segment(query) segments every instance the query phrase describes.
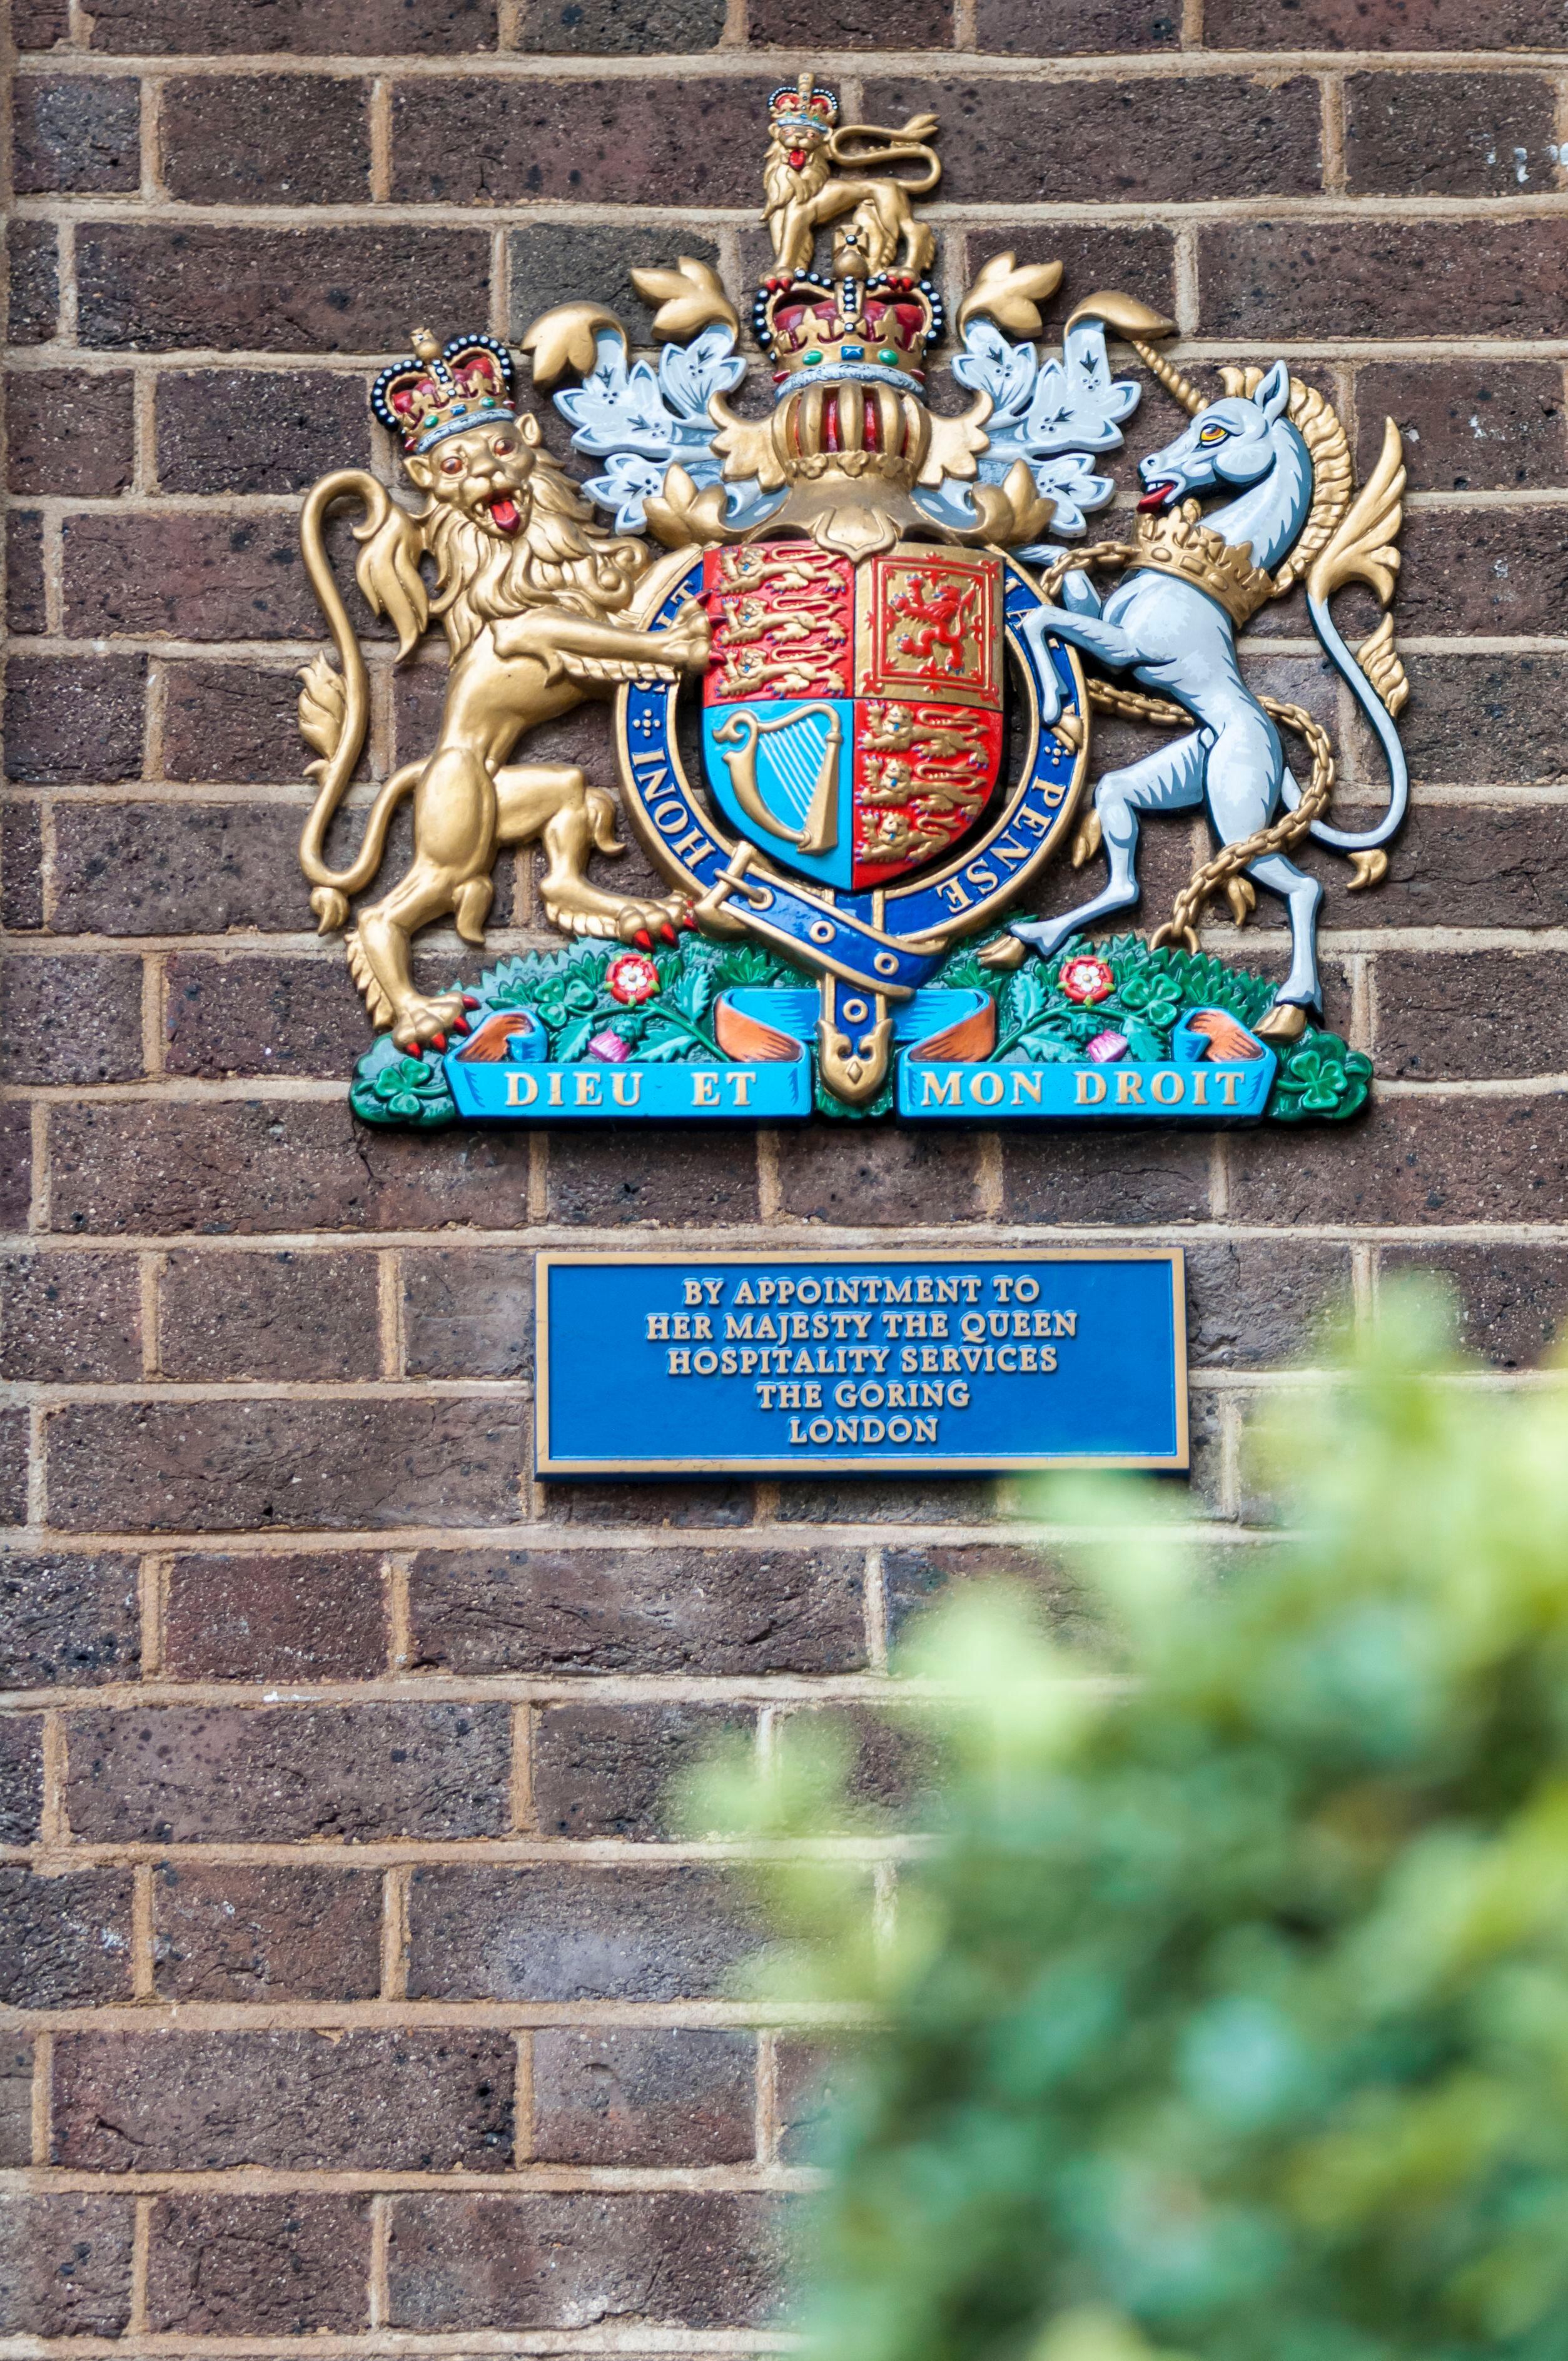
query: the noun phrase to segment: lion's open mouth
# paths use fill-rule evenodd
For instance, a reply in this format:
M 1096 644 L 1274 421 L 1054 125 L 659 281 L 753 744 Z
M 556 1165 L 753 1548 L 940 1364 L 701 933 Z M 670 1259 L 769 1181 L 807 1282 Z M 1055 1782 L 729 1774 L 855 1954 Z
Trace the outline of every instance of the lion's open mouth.
M 1138 511 L 1151 511 L 1168 507 L 1176 498 L 1179 489 L 1179 484 L 1174 479 L 1157 480 L 1137 503 Z
M 493 496 L 487 505 L 489 520 L 501 531 L 509 534 L 516 532 L 521 521 L 517 502 L 511 494 L 503 492 Z

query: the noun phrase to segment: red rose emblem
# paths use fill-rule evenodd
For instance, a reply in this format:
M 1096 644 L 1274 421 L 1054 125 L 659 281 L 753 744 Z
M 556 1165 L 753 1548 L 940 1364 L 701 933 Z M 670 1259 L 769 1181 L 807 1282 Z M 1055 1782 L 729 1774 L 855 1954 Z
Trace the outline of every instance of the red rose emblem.
M 1109 997 L 1114 990 L 1114 975 L 1106 961 L 1093 956 L 1079 956 L 1066 961 L 1059 972 L 1058 981 L 1063 994 L 1077 1004 L 1090 1005 Z
M 635 1005 L 656 994 L 660 989 L 660 980 L 654 962 L 641 952 L 627 952 L 612 960 L 606 970 L 605 983 L 611 996 L 626 1006 Z

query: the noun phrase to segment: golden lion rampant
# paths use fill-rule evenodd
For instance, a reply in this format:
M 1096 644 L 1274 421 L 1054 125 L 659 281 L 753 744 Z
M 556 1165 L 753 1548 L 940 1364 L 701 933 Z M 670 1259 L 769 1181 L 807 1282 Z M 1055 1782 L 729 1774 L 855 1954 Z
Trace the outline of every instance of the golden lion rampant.
M 618 854 L 612 799 L 573 765 L 510 763 L 509 757 L 524 732 L 627 679 L 672 678 L 707 664 L 709 626 L 694 604 L 657 635 L 632 628 L 623 614 L 649 556 L 641 544 L 601 529 L 565 473 L 541 446 L 535 420 L 496 417 L 402 463 L 426 503 L 410 511 L 364 470 L 335 471 L 313 488 L 301 522 L 304 563 L 337 648 L 341 675 L 321 655 L 301 675 L 300 729 L 320 758 L 306 774 L 321 782 L 300 851 L 322 933 L 345 924 L 349 900 L 375 879 L 395 807 L 413 794 L 414 861 L 398 885 L 361 916 L 347 945 L 349 965 L 375 1022 L 406 1050 L 436 1045 L 463 1025 L 461 994 L 420 995 L 411 975 L 411 933 L 451 913 L 465 941 L 482 944 L 499 850 L 539 840 L 547 860 L 541 893 L 551 921 L 568 931 L 645 941 L 691 922 L 684 895 L 651 902 L 604 893 L 587 881 L 590 850 Z M 397 629 L 400 662 L 412 652 L 433 615 L 444 626 L 451 663 L 439 739 L 430 758 L 400 766 L 377 795 L 357 857 L 342 872 L 325 865 L 323 840 L 364 747 L 369 694 L 364 659 L 323 548 L 323 520 L 334 502 L 352 496 L 365 504 L 356 578 L 370 607 Z M 420 571 L 426 556 L 435 568 L 433 594 Z

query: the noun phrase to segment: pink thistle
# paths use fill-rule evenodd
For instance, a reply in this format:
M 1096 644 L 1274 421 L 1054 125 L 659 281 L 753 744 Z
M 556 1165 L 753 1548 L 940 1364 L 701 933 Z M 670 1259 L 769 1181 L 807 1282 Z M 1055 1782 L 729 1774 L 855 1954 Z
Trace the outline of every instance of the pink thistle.
M 628 1044 L 613 1029 L 606 1028 L 590 1038 L 587 1045 L 587 1054 L 598 1060 L 608 1062 L 623 1062 L 630 1057 Z
M 1124 1057 L 1129 1046 L 1126 1036 L 1113 1029 L 1107 1029 L 1095 1036 L 1086 1045 L 1085 1055 L 1094 1062 L 1113 1062 Z

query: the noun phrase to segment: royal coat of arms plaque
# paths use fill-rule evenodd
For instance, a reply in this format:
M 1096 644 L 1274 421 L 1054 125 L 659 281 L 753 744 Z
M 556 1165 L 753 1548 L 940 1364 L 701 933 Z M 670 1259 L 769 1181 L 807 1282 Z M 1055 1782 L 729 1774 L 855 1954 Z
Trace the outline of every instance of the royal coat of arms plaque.
M 1059 355 L 1036 345 L 1061 267 L 992 256 L 957 303 L 949 400 L 927 401 L 928 371 L 948 334 L 932 231 L 916 209 L 941 177 L 932 116 L 894 127 L 840 123 L 836 98 L 807 71 L 772 96 L 762 173 L 773 262 L 742 322 L 715 269 L 696 258 L 633 274 L 663 352 L 637 359 L 620 321 L 589 299 L 536 319 L 521 346 L 591 472 L 571 478 L 519 399 L 519 359 L 492 335 L 425 332 L 376 380 L 371 407 L 398 448 L 413 504 L 360 469 L 329 474 L 304 503 L 304 559 L 335 643 L 302 675 L 301 719 L 318 790 L 301 855 L 323 931 L 349 925 L 348 961 L 380 1036 L 355 1071 L 351 1103 L 367 1122 L 863 1119 L 1224 1123 L 1348 1116 L 1367 1096 L 1369 1061 L 1323 1027 L 1316 933 L 1322 886 L 1296 856 L 1311 840 L 1347 855 L 1351 891 L 1376 885 L 1409 793 L 1396 719 L 1408 691 L 1390 621 L 1406 473 L 1394 422 L 1363 485 L 1332 404 L 1280 362 L 1226 366 L 1201 390 L 1160 353 L 1174 324 L 1131 296 L 1091 291 L 1068 313 Z M 433 622 L 445 632 L 450 670 L 437 742 L 379 787 L 354 858 L 334 867 L 326 840 L 367 741 L 367 669 L 323 537 L 329 510 L 357 501 L 357 585 L 409 657 Z M 1236 639 L 1263 607 L 1296 588 L 1387 780 L 1380 816 L 1358 830 L 1334 823 L 1335 744 L 1319 719 L 1248 684 Z M 412 939 L 437 921 L 482 946 L 499 852 L 537 844 L 541 901 L 566 946 L 510 954 L 444 992 L 415 985 Z M 1113 372 L 1107 338 L 1121 338 L 1187 416 L 1179 433 L 1137 462 L 1136 501 L 1115 537 L 1091 538 L 1141 386 Z M 1140 830 L 1201 809 L 1214 847 L 1149 935 L 1099 932 L 1137 905 Z M 1212 896 L 1244 924 L 1263 887 L 1288 923 L 1285 974 L 1267 978 L 1205 953 L 1198 929 Z M 610 708 L 620 801 L 574 764 L 529 760 L 528 733 L 589 699 Z M 392 890 L 364 904 L 401 803 L 411 801 L 414 858 Z M 1102 713 L 1147 725 L 1148 752 L 1097 770 L 1092 725 Z M 1030 916 L 1040 882 L 1060 862 L 1104 877 L 1059 916 Z M 1354 653 L 1332 615 L 1335 594 L 1353 581 L 1374 593 L 1383 618 Z M 624 820 L 666 890 L 615 890 Z

